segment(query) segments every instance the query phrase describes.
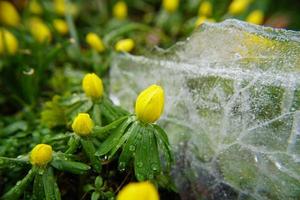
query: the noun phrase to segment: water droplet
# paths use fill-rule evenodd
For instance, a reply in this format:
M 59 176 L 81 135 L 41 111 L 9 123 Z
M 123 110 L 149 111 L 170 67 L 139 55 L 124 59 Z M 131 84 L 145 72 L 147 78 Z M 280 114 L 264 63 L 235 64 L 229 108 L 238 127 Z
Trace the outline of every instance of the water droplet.
M 126 166 L 125 162 L 120 162 L 118 167 L 119 171 L 124 171 L 125 170 L 125 166 Z
M 21 181 L 18 181 L 16 184 L 16 186 L 19 186 L 21 183 Z
M 151 168 L 153 171 L 157 171 L 158 169 L 158 164 L 154 163 L 152 165 L 151 163 Z
M 135 151 L 136 147 L 134 145 L 130 145 L 129 148 L 130 151 Z
M 108 158 L 108 156 L 106 155 L 102 157 L 101 158 L 102 161 L 106 161 Z
M 143 163 L 141 162 L 137 162 L 137 166 L 139 167 L 143 167 Z

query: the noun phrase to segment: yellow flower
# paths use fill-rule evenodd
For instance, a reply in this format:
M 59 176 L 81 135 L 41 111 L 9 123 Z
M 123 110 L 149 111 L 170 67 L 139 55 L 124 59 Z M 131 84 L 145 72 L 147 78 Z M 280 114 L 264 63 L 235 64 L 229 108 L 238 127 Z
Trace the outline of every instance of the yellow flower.
M 237 15 L 242 13 L 247 10 L 249 6 L 252 1 L 253 0 L 233 0 L 229 7 L 229 13 L 233 15 Z
M 135 111 L 138 119 L 144 122 L 151 123 L 152 123 L 159 119 L 163 111 L 164 103 L 164 92 L 162 88 L 160 86 L 156 85 L 151 85 L 143 91 L 141 92 L 137 98 L 135 106 Z
M 176 11 L 179 5 L 180 0 L 163 0 L 163 6 L 164 10 L 165 10 L 170 13 L 172 13 Z
M 42 20 L 38 18 L 31 18 L 29 21 L 29 29 L 31 33 L 36 40 L 41 43 L 50 42 L 52 38 L 52 36 L 50 30 L 46 24 L 44 24 Z
M 67 5 L 65 2 L 65 0 L 54 0 L 54 9 L 56 13 L 57 14 L 61 16 L 64 16 L 66 11 L 72 15 L 72 16 L 76 16 L 78 13 L 78 7 L 74 4 L 69 2 Z
M 47 165 L 52 159 L 52 152 L 53 154 L 52 147 L 50 145 L 44 144 L 37 144 L 32 150 L 30 154 L 30 161 L 32 165 L 43 166 Z
M 19 25 L 20 23 L 20 17 L 16 9 L 10 2 L 6 1 L 0 1 L 0 22 L 6 25 L 12 26 L 15 27 Z
M 101 52 L 105 51 L 105 47 L 103 42 L 101 38 L 95 33 L 88 33 L 86 37 L 86 41 L 89 45 L 92 48 L 96 50 L 96 51 L 101 53 Z
M 85 75 L 82 82 L 82 87 L 87 97 L 88 96 L 93 98 L 97 98 L 102 97 L 103 93 L 103 84 L 101 79 L 94 73 L 89 73 Z
M 16 53 L 18 49 L 18 41 L 14 35 L 12 33 L 5 29 L 0 29 L 0 55 L 5 53 L 12 54 L 12 55 Z
M 154 185 L 149 182 L 141 182 L 139 183 L 130 183 L 123 188 L 122 189 L 118 194 L 117 196 L 117 200 L 159 200 L 159 195 L 156 188 L 155 189 Z
M 201 16 L 196 20 L 195 25 L 197 27 L 201 25 L 205 22 L 211 22 L 211 23 L 216 21 L 212 18 L 208 18 L 205 16 Z
M 113 10 L 113 16 L 118 19 L 121 20 L 125 19 L 127 16 L 128 9 L 126 3 L 123 1 L 119 1 L 114 5 Z
M 54 19 L 53 21 L 53 25 L 56 31 L 61 34 L 63 35 L 67 34 L 69 30 L 68 27 L 68 26 L 65 20 L 59 19 Z
M 201 3 L 199 8 L 198 15 L 201 16 L 210 16 L 212 15 L 212 11 L 213 7 L 210 1 L 205 1 Z
M 94 125 L 92 120 L 89 115 L 90 114 L 84 113 L 79 113 L 75 119 L 74 120 L 72 124 L 72 128 L 73 130 L 77 135 L 84 136 L 90 135 L 92 131 Z
M 43 13 L 43 9 L 37 0 L 31 0 L 29 4 L 29 8 L 30 12 L 34 14 L 39 15 Z
M 263 23 L 264 19 L 264 13 L 260 10 L 255 10 L 253 11 L 247 16 L 246 20 L 247 22 L 255 24 L 260 25 Z
M 135 46 L 135 44 L 133 40 L 129 38 L 128 39 L 124 39 L 117 42 L 115 46 L 116 51 L 122 52 L 120 51 L 127 52 L 131 52 Z

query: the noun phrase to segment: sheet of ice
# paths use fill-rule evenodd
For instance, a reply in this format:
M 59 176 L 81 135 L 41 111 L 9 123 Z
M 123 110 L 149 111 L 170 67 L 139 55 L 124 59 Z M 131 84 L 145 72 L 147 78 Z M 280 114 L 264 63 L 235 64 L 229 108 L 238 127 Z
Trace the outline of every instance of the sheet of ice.
M 252 25 L 235 20 L 228 20 L 218 24 L 205 24 L 193 33 L 191 37 L 167 50 L 156 50 L 145 56 L 124 55 L 115 60 L 111 72 L 111 88 L 112 96 L 128 109 L 133 110 L 135 98 L 140 91 L 149 85 L 155 83 L 163 86 L 166 94 L 164 115 L 159 122 L 167 131 L 176 156 L 176 164 L 173 171 L 173 177 L 181 195 L 182 199 L 247 199 L 300 199 L 300 56 L 300 33 L 291 31 L 279 30 Z

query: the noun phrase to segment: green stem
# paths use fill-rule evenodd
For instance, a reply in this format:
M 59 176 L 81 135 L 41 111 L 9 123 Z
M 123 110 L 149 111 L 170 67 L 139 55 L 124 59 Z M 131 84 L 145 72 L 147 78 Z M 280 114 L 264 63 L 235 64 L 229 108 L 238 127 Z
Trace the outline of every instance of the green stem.
M 104 133 L 106 133 L 110 130 L 115 128 L 129 117 L 127 116 L 125 116 L 121 118 L 103 127 L 96 126 L 94 129 L 93 134 L 94 136 L 98 137 L 105 138 L 107 134 Z

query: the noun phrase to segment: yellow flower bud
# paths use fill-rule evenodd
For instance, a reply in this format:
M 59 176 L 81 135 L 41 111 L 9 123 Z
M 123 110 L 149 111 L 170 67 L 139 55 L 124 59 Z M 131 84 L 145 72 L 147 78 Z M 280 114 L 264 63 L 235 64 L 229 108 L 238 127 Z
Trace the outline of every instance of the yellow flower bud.
M 31 33 L 36 40 L 41 43 L 50 42 L 52 38 L 52 36 L 50 30 L 46 24 L 44 24 L 42 20 L 38 18 L 31 18 L 29 21 L 29 29 Z
M 52 147 L 50 145 L 44 144 L 37 144 L 32 150 L 30 154 L 30 161 L 32 165 L 43 166 L 47 165 L 52 159 L 52 152 L 53 154 Z
M 117 200 L 159 200 L 159 195 L 154 185 L 149 182 L 140 182 L 138 183 L 130 183 L 123 188 L 122 189 L 118 194 L 117 196 Z
M 176 11 L 179 5 L 180 1 L 181 0 L 163 0 L 163 6 L 164 10 L 165 10 L 170 13 L 172 13 Z
M 78 135 L 82 136 L 86 136 L 91 134 L 94 124 L 92 120 L 89 115 L 90 114 L 84 113 L 79 113 L 75 119 L 74 120 L 72 124 L 72 128 L 74 132 Z
M 201 16 L 210 16 L 212 15 L 212 11 L 213 7 L 210 1 L 205 1 L 201 3 L 198 11 L 198 15 Z
M 247 22 L 255 24 L 260 25 L 263 23 L 264 19 L 264 13 L 260 10 L 255 10 L 253 11 L 247 16 L 246 20 Z
M 247 10 L 249 6 L 252 1 L 253 0 L 233 0 L 229 7 L 229 13 L 233 15 L 237 15 L 242 13 Z
M 88 33 L 86 36 L 86 41 L 89 45 L 90 47 L 94 49 L 98 52 L 100 52 L 100 53 L 105 51 L 105 46 L 101 38 L 95 33 Z
M 64 35 L 68 33 L 68 30 L 69 32 L 68 26 L 65 20 L 59 19 L 54 19 L 53 21 L 53 25 L 56 31 L 62 35 Z
M 4 29 L 0 29 L 0 55 L 6 53 L 10 54 L 12 55 L 16 53 L 18 49 L 18 41 L 14 35 L 10 32 L 9 31 Z
M 103 96 L 103 84 L 101 78 L 100 78 L 94 73 L 89 73 L 85 75 L 82 82 L 82 87 L 86 95 L 86 96 L 94 98 L 99 98 Z
M 76 4 L 70 3 L 66 4 L 65 1 L 66 0 L 54 0 L 54 9 L 56 13 L 57 14 L 61 16 L 65 16 L 65 12 L 69 13 L 73 16 L 76 16 L 78 13 L 78 6 L 77 8 Z
M 151 123 L 152 123 L 159 119 L 163 111 L 164 105 L 164 92 L 162 88 L 160 86 L 156 85 L 151 85 L 143 91 L 141 92 L 137 98 L 135 106 L 135 111 L 138 119 L 144 122 Z
M 212 23 L 216 21 L 212 18 L 208 18 L 205 16 L 201 16 L 196 20 L 195 25 L 197 27 L 201 25 L 205 22 L 211 22 Z
M 15 27 L 19 25 L 20 23 L 20 17 L 16 9 L 10 2 L 6 1 L 0 1 L 0 22 L 6 25 L 12 26 Z
M 128 9 L 126 3 L 123 1 L 119 1 L 114 5 L 113 10 L 113 16 L 118 19 L 120 20 L 124 20 L 127 16 Z
M 134 49 L 135 45 L 134 41 L 131 39 L 125 39 L 118 41 L 115 46 L 116 51 L 122 52 L 120 51 L 126 52 L 130 52 Z
M 29 11 L 34 14 L 39 15 L 43 13 L 43 9 L 37 0 L 31 0 L 29 4 Z

